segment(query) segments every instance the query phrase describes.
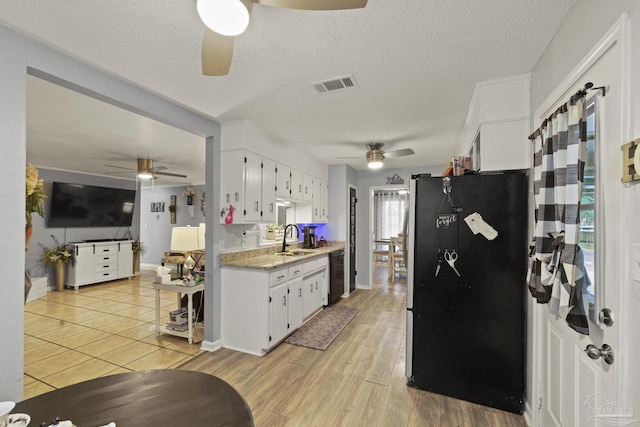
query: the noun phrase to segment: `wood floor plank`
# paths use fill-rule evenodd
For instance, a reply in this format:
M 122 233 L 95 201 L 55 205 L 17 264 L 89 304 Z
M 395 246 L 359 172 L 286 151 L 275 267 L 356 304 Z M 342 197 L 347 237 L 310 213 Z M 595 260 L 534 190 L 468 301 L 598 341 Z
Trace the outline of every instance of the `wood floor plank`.
M 253 413 L 256 427 L 303 427 L 354 427 L 445 426 L 466 427 L 485 426 L 526 427 L 524 417 L 409 387 L 405 376 L 406 278 L 400 278 L 390 285 L 386 279 L 386 270 L 378 269 L 371 290 L 358 289 L 347 298 L 341 299 L 337 304 L 358 308 L 358 313 L 325 352 L 283 343 L 262 357 L 248 355 L 224 348 L 212 353 L 206 353 L 183 365 L 181 369 L 197 370 L 218 376 L 228 382 L 245 398 Z

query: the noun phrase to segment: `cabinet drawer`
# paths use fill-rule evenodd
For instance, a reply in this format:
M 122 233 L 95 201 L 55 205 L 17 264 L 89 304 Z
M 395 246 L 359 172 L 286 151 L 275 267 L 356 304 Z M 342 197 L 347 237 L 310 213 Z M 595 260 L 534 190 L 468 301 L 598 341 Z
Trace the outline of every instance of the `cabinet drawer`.
M 321 257 L 316 260 L 318 269 L 321 269 L 328 266 L 328 257 L 326 256 L 322 256 L 324 257 Z
M 271 286 L 279 284 L 287 281 L 288 275 L 288 271 L 287 269 L 283 269 L 270 273 L 270 284 Z
M 96 266 L 97 265 L 110 262 L 113 262 L 117 260 L 117 254 L 111 254 L 105 253 L 107 254 L 96 255 L 94 258 Z
M 107 246 L 96 246 L 95 249 L 95 253 L 96 255 L 107 254 L 117 254 L 117 245 L 111 245 Z
M 97 273 L 101 273 L 106 271 L 117 270 L 117 262 L 111 261 L 112 262 L 96 263 L 95 266 L 95 272 Z
M 96 272 L 94 276 L 94 280 L 97 282 L 98 281 L 102 281 L 113 280 L 117 279 L 117 276 L 116 271 L 112 270 L 107 270 L 109 271 Z
M 288 276 L 289 280 L 291 280 L 298 277 L 301 277 L 303 273 L 303 264 L 299 264 L 288 268 Z
M 318 267 L 317 260 L 311 260 L 303 263 L 303 274 L 305 274 L 309 273 L 318 269 Z

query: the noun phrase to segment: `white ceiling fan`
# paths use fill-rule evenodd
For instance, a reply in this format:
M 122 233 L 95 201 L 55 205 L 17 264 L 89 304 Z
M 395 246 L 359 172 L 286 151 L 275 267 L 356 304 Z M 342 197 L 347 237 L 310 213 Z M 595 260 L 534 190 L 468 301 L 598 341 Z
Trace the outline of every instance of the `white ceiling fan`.
M 371 143 L 364 145 L 368 150 L 365 155 L 368 163 L 368 167 L 372 169 L 380 169 L 383 165 L 383 160 L 386 158 L 400 157 L 415 154 L 414 150 L 410 149 L 410 148 L 391 151 L 383 151 L 384 143 Z M 341 159 L 360 158 L 358 157 L 337 157 Z
M 137 178 L 145 180 L 155 179 L 159 176 L 168 176 L 186 178 L 186 175 L 163 172 L 162 171 L 168 168 L 164 166 L 158 166 L 154 167 L 152 159 L 141 158 L 137 160 L 137 170 L 135 169 L 112 165 L 105 165 L 103 166 L 114 168 L 123 169 L 126 171 L 118 172 L 107 172 L 107 174 L 136 173 Z
M 249 24 L 249 18 L 254 3 L 267 6 L 291 9 L 320 11 L 325 10 L 340 10 L 364 8 L 368 0 L 197 0 L 197 9 L 200 17 L 207 27 L 204 36 L 202 50 L 202 71 L 205 76 L 222 76 L 228 74 L 233 54 L 234 44 L 233 37 L 242 33 Z

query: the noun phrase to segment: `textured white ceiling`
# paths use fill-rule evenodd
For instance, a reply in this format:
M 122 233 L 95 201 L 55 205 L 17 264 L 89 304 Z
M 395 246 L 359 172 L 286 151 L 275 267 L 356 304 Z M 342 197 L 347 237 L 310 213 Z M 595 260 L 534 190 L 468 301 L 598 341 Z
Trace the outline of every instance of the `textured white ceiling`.
M 330 164 L 346 162 L 336 157 L 359 156 L 349 163 L 358 170 L 366 168 L 364 143 L 385 141 L 389 150 L 413 148 L 416 155 L 385 160 L 386 167 L 446 165 L 455 151 L 476 82 L 530 72 L 576 0 L 369 0 L 367 7 L 359 10 L 316 12 L 279 9 L 255 5 L 248 30 L 236 38 L 234 59 L 228 77 L 204 77 L 200 71 L 200 49 L 204 28 L 195 11 L 195 0 L 162 2 L 155 0 L 72 0 L 49 2 L 38 0 L 3 0 L 0 4 L 0 23 L 221 122 L 246 118 L 286 143 L 297 145 Z M 159 135 L 153 138 L 153 148 L 146 135 L 141 135 L 139 119 L 130 118 L 128 126 L 119 124 L 125 114 L 110 112 L 108 128 L 127 131 L 114 137 L 104 153 L 101 141 L 86 141 L 101 155 L 116 162 L 120 157 L 157 155 L 167 141 Z M 72 117 L 47 120 L 43 112 L 29 121 L 29 145 L 43 143 L 51 132 L 60 142 L 66 139 L 61 129 L 72 130 L 70 126 L 56 126 L 55 120 L 78 123 Z M 320 96 L 309 83 L 353 73 L 360 88 Z M 160 162 L 177 173 L 191 160 L 163 154 Z M 85 126 L 91 128 L 91 113 L 81 117 Z M 135 150 L 118 146 L 120 139 L 124 145 L 136 140 Z M 50 152 L 49 165 L 56 167 L 57 153 Z M 48 96 L 45 89 L 41 95 L 34 90 L 30 97 Z M 83 103 L 77 95 L 70 102 Z M 69 114 L 75 114 L 78 109 L 69 107 Z

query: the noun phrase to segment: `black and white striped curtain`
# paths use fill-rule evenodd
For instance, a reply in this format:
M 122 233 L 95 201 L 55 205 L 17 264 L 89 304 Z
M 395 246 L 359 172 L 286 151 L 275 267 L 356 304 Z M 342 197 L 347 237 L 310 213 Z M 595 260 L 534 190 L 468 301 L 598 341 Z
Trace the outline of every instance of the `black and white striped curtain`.
M 550 311 L 556 315 L 565 317 L 569 326 L 578 332 L 588 335 L 588 301 L 586 293 L 589 278 L 585 275 L 583 254 L 578 244 L 580 219 L 580 205 L 584 175 L 584 161 L 586 149 L 586 121 L 583 117 L 584 97 L 572 100 L 557 110 L 551 118 L 545 121 L 540 129 L 540 135 L 535 138 L 534 171 L 534 191 L 536 211 L 536 223 L 532 248 L 532 261 L 528 281 L 529 290 L 539 303 L 548 303 Z

